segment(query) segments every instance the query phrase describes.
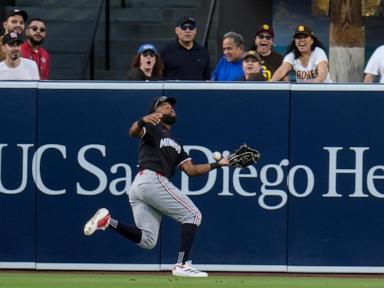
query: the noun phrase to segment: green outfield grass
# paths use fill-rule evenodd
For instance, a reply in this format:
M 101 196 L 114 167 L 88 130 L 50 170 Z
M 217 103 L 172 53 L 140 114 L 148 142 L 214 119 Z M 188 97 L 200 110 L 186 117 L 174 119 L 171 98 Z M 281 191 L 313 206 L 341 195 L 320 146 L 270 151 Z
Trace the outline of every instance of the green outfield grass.
M 50 273 L 44 272 L 0 272 L 0 288 L 94 288 L 166 288 L 214 288 L 218 287 L 223 288 L 231 287 L 242 288 L 279 288 L 283 287 L 298 288 L 384 288 L 384 279 L 366 278 L 340 278 L 280 276 L 266 276 L 262 275 L 250 276 L 243 275 L 237 276 L 211 276 L 207 278 L 194 279 L 188 278 L 177 278 L 163 274 L 155 275 L 113 274 L 109 273 L 105 274 L 89 273 L 60 273 L 54 272 Z

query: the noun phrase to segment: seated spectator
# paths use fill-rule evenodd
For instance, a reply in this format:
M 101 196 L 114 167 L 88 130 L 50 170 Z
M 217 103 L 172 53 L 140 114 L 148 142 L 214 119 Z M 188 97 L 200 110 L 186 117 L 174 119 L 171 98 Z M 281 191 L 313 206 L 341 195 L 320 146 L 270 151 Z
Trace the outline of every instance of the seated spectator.
M 328 59 L 322 44 L 314 34 L 310 28 L 306 26 L 300 25 L 295 30 L 292 43 L 290 45 L 281 65 L 272 76 L 271 81 L 279 81 L 285 77 L 289 71 L 294 70 L 296 75 L 296 81 L 306 83 L 331 83 L 331 81 L 328 69 Z
M 244 75 L 241 80 L 246 81 L 266 81 L 268 80 L 262 68 L 262 61 L 260 55 L 255 51 L 250 49 L 244 57 L 242 64 L 242 68 Z
M 161 80 L 163 73 L 163 65 L 159 54 L 156 48 L 153 44 L 144 44 L 139 47 L 137 54 L 134 58 L 132 64 L 131 70 L 126 78 L 129 80 L 146 81 L 155 80 Z
M 39 70 L 40 80 L 48 80 L 49 68 L 50 58 L 48 52 L 41 46 L 46 38 L 47 34 L 46 30 L 47 30 L 45 22 L 42 19 L 36 18 L 30 20 L 26 29 L 27 41 L 24 42 L 21 47 L 21 53 L 22 57 L 30 59 L 36 62 Z
M 4 61 L 0 62 L 0 80 L 39 80 L 39 74 L 37 66 L 35 62 L 26 58 L 22 58 L 20 54 L 21 44 L 23 43 L 23 39 L 21 35 L 14 32 L 10 32 L 12 33 L 5 34 L 2 40 L 2 50 L 6 57 Z
M 209 54 L 206 49 L 197 43 L 195 39 L 197 32 L 197 25 L 195 19 L 190 16 L 184 16 L 178 20 L 175 30 L 175 32 L 177 39 L 165 47 L 162 52 L 161 55 L 164 65 L 164 79 L 169 80 L 210 80 L 211 75 Z
M 215 69 L 212 74 L 211 80 L 216 81 L 239 81 L 243 76 L 242 63 L 242 59 L 244 52 L 244 41 L 242 35 L 234 32 L 229 32 L 225 34 L 224 33 L 222 45 L 223 51 L 223 55 L 220 59 Z
M 384 83 L 384 60 L 383 62 L 384 56 L 384 44 L 376 49 L 368 61 L 364 71 L 365 75 L 364 80 L 365 83 L 372 83 L 376 80 L 375 79 L 376 76 L 380 76 L 380 80 L 379 81 L 380 83 Z

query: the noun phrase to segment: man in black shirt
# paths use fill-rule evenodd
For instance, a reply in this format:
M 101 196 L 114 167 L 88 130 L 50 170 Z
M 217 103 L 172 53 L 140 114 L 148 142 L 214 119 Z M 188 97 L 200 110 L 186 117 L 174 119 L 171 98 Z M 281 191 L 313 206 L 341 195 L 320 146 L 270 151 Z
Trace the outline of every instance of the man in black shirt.
M 163 49 L 161 56 L 164 66 L 164 80 L 209 80 L 211 75 L 209 54 L 206 49 L 194 41 L 197 33 L 197 26 L 194 18 L 190 16 L 183 16 L 177 23 L 175 30 L 177 37 L 176 41 L 172 42 Z
M 127 225 L 111 217 L 108 210 L 104 208 L 99 209 L 96 213 L 86 224 L 84 228 L 84 234 L 88 236 L 93 234 L 97 230 L 104 230 L 108 227 L 116 231 L 136 243 L 142 248 L 151 249 L 156 246 L 162 216 L 167 215 L 182 224 L 181 243 L 177 262 L 172 271 L 173 276 L 196 277 L 208 277 L 207 273 L 198 270 L 192 266 L 189 256 L 195 233 L 201 222 L 202 215 L 191 199 L 170 182 L 169 178 L 175 174 L 176 167 L 180 167 L 188 176 L 196 176 L 204 174 L 219 167 L 228 165 L 228 159 L 224 158 L 217 162 L 193 165 L 191 158 L 183 149 L 183 145 L 177 142 L 171 133 L 171 127 L 176 121 L 176 113 L 174 107 L 177 99 L 164 96 L 153 99 L 151 106 L 150 113 L 132 124 L 129 133 L 132 137 L 140 137 L 139 167 L 140 171 L 133 182 L 129 192 L 129 199 L 133 212 L 134 219 L 136 225 L 132 226 Z

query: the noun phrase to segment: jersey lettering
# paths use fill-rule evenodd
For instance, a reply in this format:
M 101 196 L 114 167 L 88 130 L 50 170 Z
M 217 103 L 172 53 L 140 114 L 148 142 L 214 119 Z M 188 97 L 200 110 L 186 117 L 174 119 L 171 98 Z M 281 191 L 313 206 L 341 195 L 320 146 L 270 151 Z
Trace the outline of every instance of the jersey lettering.
M 263 75 L 268 81 L 270 80 L 272 76 L 272 72 L 269 70 L 268 70 L 267 66 L 263 65 L 261 66 L 263 71 Z
M 180 154 L 181 150 L 181 146 L 172 139 L 170 138 L 162 138 L 160 141 L 160 148 L 167 147 L 171 147 L 175 149 L 178 154 Z
M 311 70 L 309 71 L 297 71 L 296 73 L 296 77 L 299 79 L 305 80 L 314 79 L 318 76 L 317 70 Z

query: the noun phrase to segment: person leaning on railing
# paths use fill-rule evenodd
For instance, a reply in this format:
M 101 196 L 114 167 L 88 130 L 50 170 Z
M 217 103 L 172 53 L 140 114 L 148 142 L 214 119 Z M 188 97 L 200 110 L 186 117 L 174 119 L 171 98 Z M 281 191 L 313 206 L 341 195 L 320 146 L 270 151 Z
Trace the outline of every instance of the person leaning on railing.
M 296 81 L 304 83 L 332 83 L 328 69 L 328 59 L 322 44 L 309 27 L 300 25 L 295 30 L 293 40 L 290 45 L 281 65 L 273 75 L 270 81 L 280 81 L 292 70 L 294 70 L 296 75 Z
M 375 79 L 376 76 L 380 76 L 380 80 L 379 81 L 380 83 L 384 83 L 384 44 L 376 49 L 370 58 L 366 66 L 364 71 L 365 75 L 364 80 L 365 83 L 372 83 L 376 80 Z

